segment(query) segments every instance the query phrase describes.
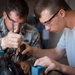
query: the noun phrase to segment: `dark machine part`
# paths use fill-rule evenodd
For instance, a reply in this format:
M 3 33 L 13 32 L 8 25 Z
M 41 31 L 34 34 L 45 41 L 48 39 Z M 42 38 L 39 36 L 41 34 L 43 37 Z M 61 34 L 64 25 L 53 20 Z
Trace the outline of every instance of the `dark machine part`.
M 19 64 L 13 62 L 11 59 L 14 54 L 15 56 L 15 52 L 16 51 L 12 52 L 12 55 L 11 54 L 11 52 L 9 52 L 14 50 L 11 50 L 8 48 L 5 50 L 1 50 L 0 55 L 1 55 L 0 60 L 0 75 L 22 75 L 20 74 L 25 75 L 23 70 L 21 68 Z M 19 59 L 19 61 L 17 62 L 27 60 L 29 58 L 28 55 L 22 55 L 22 51 L 26 49 L 26 45 L 24 44 L 23 43 L 20 47 L 20 51 L 18 55 Z M 4 53 L 2 52 L 4 51 Z M 2 54 L 3 54 L 3 55 L 2 56 Z
M 13 61 L 9 60 L 9 59 L 2 56 L 0 59 L 0 75 L 19 75 L 18 71 Z
M 21 61 L 27 60 L 29 58 L 28 55 L 24 54 L 26 55 L 22 55 L 22 51 L 26 49 L 26 45 L 24 44 L 23 43 L 20 47 L 20 52 L 18 54 L 20 62 Z

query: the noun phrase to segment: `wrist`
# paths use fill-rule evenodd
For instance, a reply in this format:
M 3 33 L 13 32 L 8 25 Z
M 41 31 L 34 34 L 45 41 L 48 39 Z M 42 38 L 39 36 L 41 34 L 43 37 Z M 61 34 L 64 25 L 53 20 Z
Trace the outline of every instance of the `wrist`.
M 62 71 L 60 72 L 65 73 L 66 72 L 66 68 L 65 65 L 61 64 L 60 63 L 59 71 Z
M 4 43 L 4 38 L 2 38 L 1 41 L 1 45 L 2 49 L 6 49 L 7 48 L 5 42 Z
M 36 50 L 36 48 L 32 47 L 31 51 L 33 51 L 31 53 L 32 55 L 35 54 Z

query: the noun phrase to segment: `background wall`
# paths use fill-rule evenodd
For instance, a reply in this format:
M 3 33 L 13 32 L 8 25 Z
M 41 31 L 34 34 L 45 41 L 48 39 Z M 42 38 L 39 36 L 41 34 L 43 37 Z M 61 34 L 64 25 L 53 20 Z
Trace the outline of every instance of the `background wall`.
M 4 9 L 5 5 L 5 0 L 0 0 L 0 18 L 2 15 L 2 13 Z
M 50 33 L 49 46 L 49 48 L 55 47 L 62 33 L 62 32 L 58 34 L 54 33 Z M 27 4 L 28 3 L 30 11 L 29 12 L 29 16 L 34 14 L 33 11 L 34 6 L 36 2 L 36 0 L 26 0 Z M 0 18 L 2 15 L 2 13 L 4 9 L 5 1 L 7 0 L 0 0 Z M 69 5 L 70 5 L 72 9 L 75 9 L 75 0 L 66 0 Z

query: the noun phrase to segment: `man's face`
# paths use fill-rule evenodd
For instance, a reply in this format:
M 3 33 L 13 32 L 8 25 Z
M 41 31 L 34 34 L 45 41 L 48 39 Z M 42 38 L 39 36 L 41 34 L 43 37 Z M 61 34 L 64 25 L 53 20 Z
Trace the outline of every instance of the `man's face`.
M 42 11 L 41 14 L 41 18 L 39 18 L 41 23 L 45 26 L 45 29 L 51 31 L 52 32 L 56 32 L 57 33 L 62 31 L 64 27 L 62 16 L 59 15 L 59 11 L 61 10 L 59 10 L 54 14 L 50 13 L 50 11 L 46 9 L 47 10 Z
M 11 11 L 10 14 L 7 14 L 6 11 L 4 16 L 7 16 L 5 18 L 5 22 L 6 26 L 9 31 L 12 30 L 17 33 L 21 30 L 20 29 L 24 24 L 26 20 L 26 18 L 18 18 L 20 17 L 16 15 L 18 14 L 14 11 Z

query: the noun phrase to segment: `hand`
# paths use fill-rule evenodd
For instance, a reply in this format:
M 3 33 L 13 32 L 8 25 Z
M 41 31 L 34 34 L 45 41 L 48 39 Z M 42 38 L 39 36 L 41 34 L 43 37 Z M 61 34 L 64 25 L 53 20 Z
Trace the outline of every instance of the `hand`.
M 12 48 L 18 48 L 21 42 L 21 39 L 24 37 L 22 35 L 14 33 L 11 31 L 6 35 L 6 36 L 2 38 L 2 42 L 1 45 L 2 47 L 6 47 L 7 49 L 7 47 Z
M 52 59 L 46 56 L 38 59 L 37 59 L 34 65 L 34 66 L 39 65 L 46 67 L 45 71 L 46 75 L 49 71 L 54 70 L 59 70 L 61 68 L 60 65 L 61 67 L 60 63 L 59 63 Z
M 20 47 L 23 43 L 24 44 L 26 45 L 26 49 L 22 51 L 22 54 L 31 54 L 33 50 L 31 46 L 30 46 L 25 42 L 21 42 Z M 17 56 L 20 51 L 20 49 L 19 47 L 16 51 L 16 54 Z
M 30 75 L 30 66 L 29 62 L 25 61 L 22 61 L 19 63 L 21 67 L 24 71 L 24 72 L 26 75 Z

